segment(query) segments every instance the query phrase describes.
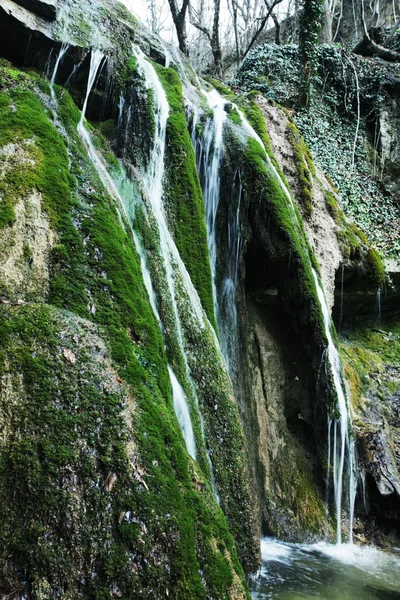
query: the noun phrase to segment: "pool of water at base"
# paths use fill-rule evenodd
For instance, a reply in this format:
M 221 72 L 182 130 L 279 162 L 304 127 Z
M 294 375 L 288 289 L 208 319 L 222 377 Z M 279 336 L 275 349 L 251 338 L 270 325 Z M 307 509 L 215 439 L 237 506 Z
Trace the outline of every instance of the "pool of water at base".
M 251 600 L 315 600 L 400 600 L 400 549 L 395 548 L 388 552 L 369 546 L 343 545 L 330 545 L 322 542 L 313 545 L 291 544 L 264 537 L 261 541 L 262 559 L 262 567 L 251 583 Z

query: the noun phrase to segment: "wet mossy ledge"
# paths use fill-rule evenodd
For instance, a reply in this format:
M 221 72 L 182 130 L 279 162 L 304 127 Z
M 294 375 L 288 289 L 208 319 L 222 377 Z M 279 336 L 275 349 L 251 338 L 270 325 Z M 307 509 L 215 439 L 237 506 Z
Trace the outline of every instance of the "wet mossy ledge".
M 0 68 L 1 159 L 12 140 L 32 140 L 32 153 L 22 170 L 2 180 L 3 229 L 13 232 L 16 202 L 34 189 L 41 193 L 44 209 L 55 231 L 54 246 L 46 253 L 51 282 L 41 304 L 3 294 L 0 309 L 0 401 L 1 405 L 0 470 L 1 515 L 0 519 L 1 595 L 16 593 L 37 598 L 119 597 L 136 599 L 149 596 L 177 598 L 248 598 L 233 532 L 249 571 L 256 565 L 248 549 L 250 542 L 240 520 L 243 514 L 249 515 L 249 501 L 242 477 L 234 476 L 245 467 L 241 430 L 232 403 L 214 424 L 214 445 L 218 445 L 218 427 L 223 427 L 226 441 L 240 458 L 224 457 L 222 448 L 218 462 L 220 481 L 237 479 L 237 515 L 230 514 L 230 530 L 201 469 L 189 456 L 173 409 L 164 342 L 144 287 L 140 264 L 127 224 L 123 227 L 117 208 L 103 187 L 75 130 L 81 114 L 66 91 L 56 87 L 57 104 L 52 103 L 47 83 L 34 74 L 21 73 L 4 62 Z M 211 394 L 212 400 L 219 398 L 219 388 Z M 230 506 L 229 499 L 222 498 L 222 506 Z M 203 340 L 205 354 L 208 350 L 207 340 Z
M 204 212 L 204 202 L 200 183 L 196 167 L 196 161 L 190 135 L 186 125 L 185 105 L 182 90 L 182 86 L 178 73 L 172 68 L 164 68 L 155 64 L 156 71 L 165 90 L 170 108 L 170 114 L 167 121 L 166 144 L 166 170 L 169 185 L 167 191 L 167 200 L 166 204 L 169 224 L 181 257 L 199 294 L 203 306 L 212 325 L 216 328 L 213 303 L 213 295 L 211 281 L 211 272 L 208 251 L 206 226 Z

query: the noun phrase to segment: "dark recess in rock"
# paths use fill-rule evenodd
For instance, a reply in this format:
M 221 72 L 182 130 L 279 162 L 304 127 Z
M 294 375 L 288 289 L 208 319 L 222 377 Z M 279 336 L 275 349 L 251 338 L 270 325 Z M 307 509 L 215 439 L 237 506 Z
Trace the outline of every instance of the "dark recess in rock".
M 56 3 L 52 0 L 15 0 L 17 4 L 18 4 L 42 17 L 49 20 L 55 20 L 57 12 L 56 7 Z

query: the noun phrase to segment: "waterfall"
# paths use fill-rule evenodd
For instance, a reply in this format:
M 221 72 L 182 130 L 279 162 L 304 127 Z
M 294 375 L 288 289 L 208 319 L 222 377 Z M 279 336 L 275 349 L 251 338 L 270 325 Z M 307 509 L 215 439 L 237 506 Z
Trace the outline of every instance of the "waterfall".
M 382 288 L 378 287 L 376 297 L 376 307 L 377 321 L 379 325 L 381 322 L 381 289 Z
M 171 367 L 168 365 L 168 371 L 172 386 L 174 409 L 184 437 L 188 452 L 193 459 L 196 460 L 196 443 L 187 402 L 184 392 L 175 375 Z
M 238 273 L 240 254 L 240 212 L 243 188 L 240 169 L 236 170 L 233 180 L 233 188 L 239 181 L 236 206 L 231 205 L 228 210 L 227 237 L 227 260 L 221 287 L 216 280 L 217 257 L 216 223 L 220 197 L 220 173 L 223 150 L 223 130 L 227 115 L 225 110 L 226 100 L 215 90 L 208 92 L 202 90 L 207 100 L 208 105 L 213 112 L 212 117 L 207 120 L 202 138 L 196 136 L 197 114 L 193 120 L 192 141 L 195 149 L 197 166 L 200 176 L 203 181 L 203 194 L 205 206 L 208 243 L 213 283 L 214 306 L 220 335 L 222 353 L 226 361 L 231 378 L 235 384 L 236 379 L 238 342 L 236 298 Z
M 240 255 L 240 208 L 243 191 L 240 170 L 236 171 L 234 179 L 239 181 L 237 205 L 232 204 L 228 209 L 227 258 L 222 286 L 216 280 L 216 261 L 217 257 L 216 238 L 216 224 L 220 195 L 220 172 L 223 146 L 223 129 L 225 121 L 225 100 L 214 90 L 210 92 L 203 92 L 213 113 L 213 117 L 208 119 L 202 136 L 195 135 L 199 116 L 195 114 L 193 121 L 192 140 L 196 153 L 197 167 L 203 182 L 203 192 L 206 210 L 208 239 L 213 279 L 214 300 L 221 341 L 221 346 L 233 383 L 237 383 L 237 369 L 236 358 L 239 348 L 236 299 L 238 274 Z M 350 438 L 351 422 L 342 381 L 340 357 L 332 339 L 330 314 L 317 274 L 312 269 L 318 297 L 324 319 L 325 331 L 328 342 L 326 352 L 337 397 L 339 418 L 328 418 L 328 443 L 327 490 L 326 501 L 328 506 L 330 471 L 333 467 L 334 495 L 336 515 L 337 544 L 342 542 L 341 526 L 342 504 L 346 458 L 348 471 L 347 492 L 349 503 L 348 511 L 349 519 L 349 542 L 352 543 L 352 535 L 356 486 L 354 474 L 356 467 L 354 441 Z M 279 184 L 290 204 L 296 225 L 300 226 L 290 192 L 272 162 L 261 139 L 249 123 L 241 110 L 234 104 L 241 118 L 243 126 L 248 135 L 257 141 L 265 153 L 265 160 L 270 172 Z
M 237 315 L 237 285 L 241 243 L 240 212 L 243 190 L 240 169 L 234 175 L 233 187 L 239 181 L 236 206 L 231 205 L 228 210 L 226 262 L 225 271 L 221 285 L 216 280 L 217 265 L 216 226 L 220 195 L 220 171 L 223 152 L 223 131 L 227 115 L 225 109 L 227 102 L 215 89 L 209 92 L 201 90 L 206 99 L 208 106 L 212 111 L 212 117 L 208 118 L 202 136 L 197 136 L 198 113 L 194 114 L 192 130 L 192 141 L 196 154 L 197 168 L 203 184 L 203 193 L 205 205 L 209 251 L 213 283 L 214 306 L 221 342 L 221 349 L 228 366 L 229 372 L 235 387 L 237 383 L 237 360 L 239 345 Z M 279 184 L 290 204 L 297 224 L 297 218 L 290 193 L 268 155 L 264 143 L 236 104 L 230 103 L 239 113 L 243 127 L 249 137 L 255 139 L 263 150 L 266 164 L 270 172 Z
M 130 225 L 133 238 L 140 260 L 144 281 L 153 311 L 164 335 L 165 329 L 158 310 L 156 295 L 153 286 L 151 271 L 147 263 L 147 254 L 139 236 L 132 226 L 135 210 L 135 205 L 140 205 L 148 222 L 155 220 L 159 236 L 160 250 L 166 275 L 166 282 L 170 298 L 179 352 L 185 371 L 185 380 L 194 402 L 205 446 L 203 421 L 199 408 L 195 387 L 191 377 L 186 354 L 182 324 L 178 306 L 178 285 L 180 294 L 185 293 L 191 312 L 191 318 L 199 330 L 204 331 L 206 326 L 217 346 L 216 336 L 203 311 L 200 300 L 167 226 L 163 204 L 163 193 L 164 161 L 166 127 L 169 111 L 169 106 L 164 91 L 152 66 L 137 49 L 135 53 L 139 64 L 144 73 L 147 86 L 154 91 L 156 126 L 156 135 L 148 166 L 143 177 L 143 187 L 148 203 L 135 197 L 132 183 L 124 174 L 111 174 L 106 163 L 100 153 L 93 145 L 89 131 L 84 126 L 84 110 L 78 126 L 78 130 L 85 145 L 89 156 L 107 190 L 123 210 Z M 196 457 L 196 445 L 187 397 L 171 366 L 167 365 L 173 394 L 174 408 L 183 434 L 188 452 L 192 457 Z M 101 61 L 100 55 L 93 51 L 84 108 L 85 110 Z M 210 473 L 210 481 L 215 498 L 219 502 L 218 493 L 211 458 L 211 451 L 205 451 Z
M 243 188 L 241 172 L 238 168 L 234 176 L 232 197 L 236 199 L 236 204 L 230 204 L 228 212 L 227 259 L 219 304 L 219 325 L 222 350 L 228 364 L 229 371 L 234 382 L 236 384 L 239 365 L 238 364 L 238 347 L 239 349 L 237 310 L 237 289 L 241 244 L 241 233 L 240 214 L 243 192 Z
M 98 49 L 92 51 L 91 58 L 89 74 L 86 94 L 82 110 L 81 118 L 78 126 L 78 130 L 81 134 L 81 130 L 84 129 L 83 123 L 86 113 L 89 97 L 95 82 L 96 78 L 98 74 L 101 63 L 105 55 Z
M 313 272 L 319 303 L 323 314 L 326 337 L 328 341 L 327 354 L 337 398 L 338 418 L 329 419 L 328 446 L 329 451 L 328 464 L 330 469 L 331 436 L 333 427 L 333 443 L 332 447 L 333 457 L 333 470 L 334 494 L 336 513 L 337 544 L 342 544 L 341 528 L 343 483 L 345 467 L 345 460 L 347 455 L 347 465 L 349 473 L 348 491 L 349 501 L 349 541 L 352 542 L 352 535 L 355 494 L 355 486 L 354 469 L 355 465 L 354 444 L 348 435 L 351 428 L 351 419 L 346 400 L 346 396 L 342 381 L 340 357 L 333 341 L 331 333 L 331 319 L 324 293 L 314 268 Z
M 123 114 L 125 103 L 125 99 L 123 95 L 121 95 L 120 98 L 118 106 L 119 110 L 119 111 L 117 126 L 119 130 L 122 124 Z
M 147 87 L 153 90 L 155 94 L 157 131 L 154 147 L 145 176 L 145 183 L 148 193 L 148 198 L 159 228 L 161 250 L 165 263 L 169 288 L 173 302 L 176 324 L 181 333 L 181 325 L 176 302 L 176 291 L 174 281 L 173 266 L 176 265 L 185 284 L 185 290 L 189 297 L 192 308 L 195 312 L 198 322 L 203 324 L 204 318 L 200 300 L 180 256 L 167 225 L 163 203 L 163 185 L 166 127 L 169 114 L 169 106 L 165 92 L 154 68 L 139 50 L 136 50 L 136 56 L 144 74 Z
M 273 164 L 269 156 L 265 146 L 259 135 L 255 131 L 248 121 L 244 114 L 237 105 L 233 103 L 241 118 L 243 125 L 249 136 L 256 140 L 264 151 L 265 156 L 264 157 L 270 171 L 278 183 L 285 195 L 288 200 L 291 207 L 294 213 L 294 204 L 290 192 L 286 186 L 282 178 Z
M 60 51 L 57 58 L 53 72 L 50 82 L 50 86 L 51 96 L 54 101 L 55 98 L 54 85 L 56 78 L 59 66 L 64 56 L 68 50 L 69 46 L 69 44 L 65 42 L 63 42 L 61 46 Z
M 198 170 L 204 170 L 204 180 L 203 193 L 205 206 L 208 244 L 213 284 L 214 300 L 214 306 L 218 321 L 218 303 L 216 299 L 216 262 L 217 258 L 216 237 L 216 220 L 220 194 L 220 169 L 223 150 L 223 129 L 226 118 L 225 106 L 226 102 L 215 89 L 210 92 L 202 91 L 206 98 L 209 106 L 213 112 L 213 117 L 208 119 L 205 128 L 201 141 L 195 147 Z M 195 118 L 192 135 L 192 139 L 195 143 L 196 123 Z
M 343 315 L 344 297 L 344 263 L 342 263 L 341 268 L 341 289 L 340 304 L 340 308 L 339 329 L 339 334 L 341 331 Z
M 64 86 L 67 90 L 72 82 L 73 82 L 76 75 L 79 69 L 83 63 L 87 55 L 87 52 L 85 52 L 82 59 L 81 58 L 80 62 L 75 64 L 69 76 L 64 85 Z
M 120 192 L 116 183 L 111 176 L 104 161 L 99 152 L 95 149 L 88 131 L 84 125 L 84 119 L 89 97 L 92 89 L 101 63 L 104 55 L 96 49 L 92 54 L 86 95 L 78 130 L 85 145 L 92 162 L 108 192 L 126 212 L 126 203 L 123 196 Z M 159 115 L 158 133 L 149 168 L 146 178 L 149 194 L 162 194 L 163 159 L 166 121 L 168 113 L 163 105 L 164 111 L 159 110 Z M 196 458 L 195 440 L 186 398 L 180 385 L 171 367 L 167 366 L 172 389 L 174 408 L 183 434 L 188 452 L 192 457 Z M 156 304 L 156 296 L 152 285 L 151 278 L 146 262 L 144 252 L 136 232 L 132 229 L 134 242 L 141 261 L 141 265 L 144 281 L 155 316 L 161 326 L 161 321 Z

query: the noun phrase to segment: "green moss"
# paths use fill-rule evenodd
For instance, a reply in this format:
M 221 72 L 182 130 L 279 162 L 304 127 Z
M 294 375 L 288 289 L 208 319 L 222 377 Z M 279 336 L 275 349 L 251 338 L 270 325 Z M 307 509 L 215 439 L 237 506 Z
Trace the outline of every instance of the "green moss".
M 234 92 L 227 86 L 220 81 L 216 79 L 209 77 L 205 77 L 206 80 L 223 96 L 227 99 L 231 101 L 236 101 L 236 96 Z
M 138 68 L 136 56 L 132 55 L 127 62 L 125 66 L 124 76 L 127 80 L 128 79 L 133 76 L 132 75 L 136 73 Z
M 211 323 L 216 327 L 213 309 L 211 278 L 211 271 L 209 261 L 203 197 L 197 172 L 195 158 L 190 136 L 186 126 L 186 122 L 181 82 L 176 72 L 156 65 L 156 69 L 166 93 L 170 108 L 170 113 L 167 123 L 167 133 L 166 169 L 169 186 L 167 193 L 167 208 L 169 224 L 173 232 L 173 236 L 181 257 L 197 290 L 203 306 Z
M 290 203 L 275 177 L 269 173 L 265 163 L 264 152 L 257 141 L 250 137 L 244 157 L 246 161 L 247 171 L 245 179 L 252 197 L 259 198 L 274 220 L 275 227 L 278 227 L 286 239 L 293 254 L 298 259 L 299 277 L 298 283 L 302 294 L 307 298 L 315 301 L 316 295 L 315 282 L 312 274 L 311 267 L 317 267 L 316 262 L 308 245 L 300 217 L 297 213 L 294 206 Z M 318 315 L 317 319 L 321 318 L 320 311 L 315 304 Z
M 332 192 L 328 190 L 324 190 L 324 196 L 326 205 L 330 214 L 336 223 L 340 228 L 337 235 L 342 245 L 342 250 L 347 257 L 353 259 L 363 258 L 366 248 L 371 245 L 364 232 L 357 227 L 354 223 L 348 221 L 343 212 L 339 206 L 336 198 Z M 374 250 L 372 253 L 372 259 L 369 258 L 372 248 L 368 248 L 366 259 L 367 265 L 371 272 L 372 278 L 376 272 L 376 281 L 385 282 L 384 268 L 381 260 L 378 254 L 378 260 L 375 264 L 374 257 L 375 259 Z M 383 272 L 383 280 L 381 277 Z
M 206 599 L 206 591 L 200 580 L 199 569 L 207 573 L 207 592 L 218 597 L 228 598 L 228 590 L 232 577 L 232 567 L 223 553 L 216 558 L 212 542 L 215 536 L 233 558 L 233 567 L 240 574 L 233 543 L 222 514 L 204 487 L 195 492 L 192 487 L 193 476 L 200 484 L 202 475 L 191 472 L 183 446 L 176 434 L 175 420 L 168 396 L 164 398 L 155 387 L 147 389 L 152 376 L 143 370 L 144 381 L 122 369 L 126 379 L 120 385 L 111 371 L 109 382 L 104 380 L 103 370 L 109 361 L 92 327 L 46 305 L 32 305 L 9 311 L 0 311 L 1 344 L 7 355 L 7 365 L 2 364 L 2 375 L 22 374 L 24 386 L 9 412 L 14 428 L 3 430 L 7 443 L 0 443 L 0 496 L 2 504 L 1 525 L 2 550 L 7 547 L 7 561 L 2 561 L 2 585 L 10 589 L 16 580 L 7 568 L 14 563 L 24 570 L 24 585 L 34 590 L 37 580 L 43 581 L 53 595 L 60 582 L 68 582 L 69 590 L 97 597 L 114 582 L 126 598 L 136 599 L 140 589 L 156 585 L 162 596 L 169 588 L 169 596 L 178 599 L 187 594 L 190 598 Z M 128 427 L 121 411 L 129 401 L 127 384 L 132 384 L 138 406 L 130 414 L 133 420 L 141 455 L 126 454 L 134 432 Z M 148 490 L 133 477 L 132 460 L 141 468 Z M 76 366 L 67 363 L 62 353 L 65 346 L 73 349 L 77 362 Z M 118 479 L 112 493 L 107 491 L 105 483 L 112 472 Z M 89 564 L 95 575 L 85 579 Z M 136 353 L 131 351 L 131 361 L 137 360 Z M 156 560 L 147 561 L 150 551 Z M 69 544 L 73 544 L 74 552 L 68 552 Z M 133 521 L 124 517 L 130 511 Z
M 383 363 L 379 356 L 365 347 L 352 344 L 353 343 L 342 343 L 341 349 L 341 353 L 345 368 L 345 374 L 346 380 L 349 386 L 351 399 L 353 408 L 357 411 L 363 408 L 364 403 L 362 394 L 368 386 L 368 381 L 370 374 L 375 373 L 382 372 L 383 368 Z
M 257 103 L 256 103 L 254 95 L 250 94 L 250 100 L 242 99 L 241 101 L 241 105 L 250 123 L 262 141 L 268 156 L 283 182 L 288 190 L 290 189 L 285 176 L 274 154 L 270 137 L 267 130 L 265 119 Z
M 234 123 L 237 125 L 241 125 L 242 124 L 242 120 L 239 113 L 235 107 L 231 106 L 227 109 L 227 114 L 229 119 Z
M 34 189 L 42 193 L 44 207 L 48 214 L 51 221 L 55 227 L 59 228 L 62 220 L 67 215 L 71 205 L 70 178 L 68 167 L 68 158 L 65 145 L 48 119 L 44 108 L 32 92 L 19 85 L 15 87 L 11 86 L 0 94 L 4 98 L 0 102 L 0 148 L 10 143 L 28 143 L 33 141 L 34 145 L 29 148 L 29 160 L 6 174 L 1 183 L 2 201 L 3 206 L 0 212 L 0 225 L 4 227 L 8 223 L 13 220 L 13 206 L 19 197 Z M 4 69 L 9 76 L 9 70 L 0 66 L 0 77 L 4 77 Z M 11 111 L 8 106 L 12 101 L 14 107 Z M 17 84 L 20 78 L 16 75 Z
M 300 200 L 305 216 L 310 216 L 312 211 L 312 204 L 313 196 L 312 192 L 313 188 L 313 179 L 316 175 L 315 167 L 313 162 L 311 153 L 307 147 L 294 122 L 290 121 L 288 124 L 288 136 L 293 148 L 295 152 L 296 162 L 301 190 L 301 195 Z
M 345 338 L 341 338 L 341 354 L 345 367 L 346 378 L 350 389 L 353 408 L 358 412 L 365 408 L 370 394 L 384 400 L 399 390 L 399 384 L 396 376 L 391 374 L 393 366 L 396 374 L 400 361 L 400 324 L 395 320 L 394 323 L 380 324 L 379 329 L 370 329 L 363 327 L 352 332 Z
M 371 277 L 374 281 L 379 287 L 383 287 L 386 281 L 386 275 L 384 265 L 381 257 L 378 251 L 374 248 L 370 247 L 367 253 L 367 264 L 370 271 Z
M 126 600 L 138 598 L 146 589 L 160 597 L 202 599 L 208 597 L 229 598 L 234 569 L 245 590 L 242 568 L 238 561 L 235 544 L 221 509 L 217 506 L 202 472 L 189 458 L 173 408 L 164 342 L 145 290 L 139 260 L 130 236 L 125 232 L 113 202 L 100 183 L 76 131 L 80 115 L 69 95 L 57 89 L 60 116 L 67 133 L 67 142 L 45 118 L 44 109 L 31 91 L 14 89 L 7 93 L 29 119 L 25 130 L 17 119 L 22 140 L 34 138 L 40 153 L 39 167 L 34 173 L 34 186 L 42 191 L 50 217 L 59 235 L 51 256 L 50 304 L 0 308 L 0 376 L 12 382 L 13 397 L 2 396 L 0 411 L 8 425 L 6 442 L 0 441 L 0 554 L 2 589 L 8 595 L 18 586 L 26 595 L 52 597 L 63 595 L 108 598 L 114 584 Z M 232 435 L 232 461 L 245 465 L 237 415 L 221 409 L 225 423 L 235 422 L 238 430 L 229 426 L 226 435 Z M 0 99 L 2 123 L 8 125 L 0 131 L 3 146 L 12 138 L 14 119 L 3 107 L 10 104 Z M 193 228 L 199 227 L 205 244 L 203 205 L 192 217 Z M 216 358 L 210 355 L 211 342 L 203 341 L 202 362 L 210 361 L 213 370 Z M 211 378 L 203 383 L 212 403 L 219 384 Z M 186 158 L 183 133 L 171 161 Z M 212 298 L 208 262 L 199 267 L 207 272 L 208 295 Z M 65 358 L 64 349 L 70 349 L 76 357 L 75 365 Z M 107 490 L 106 481 L 115 473 L 116 482 L 112 490 Z M 182 124 L 178 117 L 171 125 L 171 136 Z M 61 180 L 56 183 L 51 172 L 56 169 Z M 199 184 L 194 180 L 188 184 L 195 192 Z M 235 479 L 239 497 L 243 485 Z M 37 111 L 37 123 L 33 123 L 32 110 Z M 56 152 L 53 163 L 46 152 Z M 236 519 L 240 528 L 241 504 Z M 99 139 L 99 148 L 104 149 L 104 141 Z
M 343 222 L 344 218 L 343 214 L 339 207 L 337 200 L 333 193 L 328 190 L 324 190 L 324 196 L 326 205 L 328 209 L 329 213 L 337 224 L 341 224 Z

